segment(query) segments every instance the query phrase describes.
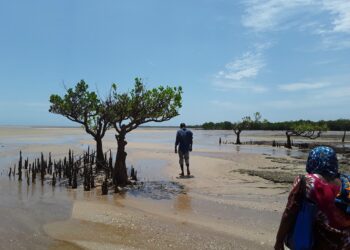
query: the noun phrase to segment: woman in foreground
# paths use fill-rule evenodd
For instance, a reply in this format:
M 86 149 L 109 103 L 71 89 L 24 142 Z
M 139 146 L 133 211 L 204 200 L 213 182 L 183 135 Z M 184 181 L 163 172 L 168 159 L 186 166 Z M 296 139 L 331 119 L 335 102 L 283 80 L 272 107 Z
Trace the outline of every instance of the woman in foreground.
M 289 195 L 287 205 L 282 217 L 280 226 L 276 237 L 275 250 L 284 250 L 284 242 L 288 234 L 293 228 L 304 194 L 306 198 L 316 204 L 317 210 L 315 215 L 313 227 L 312 226 L 314 240 L 312 249 L 330 250 L 337 249 L 350 249 L 350 215 L 336 205 L 335 200 L 341 190 L 342 182 L 338 170 L 338 163 L 335 151 L 329 147 L 322 146 L 314 148 L 310 151 L 306 166 L 307 173 L 303 179 L 306 185 L 301 185 L 301 176 L 296 177 L 291 191 Z M 302 190 L 304 186 L 305 190 Z

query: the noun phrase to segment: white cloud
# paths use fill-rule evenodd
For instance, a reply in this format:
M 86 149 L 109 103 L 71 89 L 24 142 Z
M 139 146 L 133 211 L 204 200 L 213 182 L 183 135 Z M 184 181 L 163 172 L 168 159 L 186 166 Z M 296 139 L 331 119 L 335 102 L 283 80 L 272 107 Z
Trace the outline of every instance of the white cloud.
M 229 109 L 233 109 L 233 108 L 238 105 L 235 105 L 235 104 L 231 102 L 223 101 L 214 100 L 210 102 L 212 105 L 217 106 L 223 108 Z
M 350 97 L 350 86 L 337 86 L 339 87 L 329 89 L 316 95 L 315 94 L 315 98 L 322 100 L 326 100 L 325 99 L 329 100 L 334 99 L 332 100 L 337 100 L 346 98 L 347 102 L 349 103 L 348 101 Z
M 265 107 L 269 109 L 282 110 L 304 110 L 313 108 L 314 109 L 322 108 L 326 107 L 330 105 L 330 103 L 322 102 L 321 102 L 317 100 L 313 100 L 309 98 L 302 98 L 298 97 L 300 98 L 293 98 L 286 100 L 279 100 L 265 101 L 267 102 L 261 104 L 261 107 Z
M 327 50 L 338 50 L 350 48 L 350 37 L 346 35 L 332 34 L 328 33 L 324 35 L 322 35 L 322 48 L 326 49 Z
M 332 20 L 332 31 L 337 32 L 341 32 L 350 33 L 350 1 L 348 0 L 323 0 L 322 3 L 323 3 L 322 8 L 327 11 L 329 11 L 332 15 L 333 19 Z
M 217 76 L 219 78 L 227 79 L 232 80 L 242 80 L 242 79 L 255 77 L 264 66 L 264 63 L 261 57 L 261 53 L 257 53 L 247 52 L 241 57 L 227 64 L 226 63 L 225 70 L 219 72 Z
M 290 83 L 292 84 L 287 84 L 279 85 L 278 88 L 285 91 L 294 91 L 311 90 L 320 89 L 326 87 L 330 85 L 327 83 Z
M 261 32 L 285 29 L 296 27 L 302 31 L 310 31 L 310 33 L 321 36 L 324 49 L 341 49 L 350 47 L 349 37 L 350 31 L 350 0 L 267 0 L 263 1 L 259 0 L 244 0 L 246 8 L 245 13 L 242 18 L 242 24 L 246 27 Z M 319 14 L 326 14 L 327 18 L 320 18 Z
M 349 102 L 350 94 L 350 86 L 343 83 L 334 85 L 326 84 L 328 85 L 320 84 L 300 84 L 290 85 L 289 88 L 290 91 L 298 90 L 313 89 L 317 89 L 317 91 L 309 92 L 306 91 L 295 95 L 290 96 L 287 98 L 281 99 L 269 100 L 261 104 L 261 106 L 269 108 L 278 109 L 288 109 L 301 110 L 311 108 L 319 109 L 323 108 L 336 107 L 334 108 L 344 107 L 348 106 Z
M 272 101 L 267 101 L 264 103 L 262 105 L 269 108 L 280 109 L 284 109 L 295 108 L 296 106 L 296 105 L 300 104 L 300 102 L 296 102 L 293 100 L 270 100 Z
M 255 50 L 244 53 L 243 55 L 230 62 L 225 65 L 224 69 L 218 72 L 214 77 L 213 84 L 216 88 L 220 90 L 237 89 L 247 89 L 251 90 L 255 92 L 264 92 L 268 89 L 260 85 L 255 84 L 252 81 L 260 72 L 265 66 L 265 62 L 263 56 L 262 51 L 270 47 L 272 45 L 269 43 L 264 43 L 255 45 Z
M 261 85 L 256 84 L 249 82 L 245 82 L 218 80 L 214 80 L 213 85 L 214 86 L 216 90 L 220 91 L 235 90 L 239 89 L 244 90 L 242 89 L 250 90 L 256 93 L 262 93 L 268 91 L 268 88 L 265 87 Z
M 327 60 L 322 60 L 314 62 L 313 64 L 316 65 L 326 65 L 333 64 L 337 62 L 337 59 L 325 59 Z
M 263 1 L 259 0 L 245 0 L 246 7 L 245 14 L 242 19 L 242 22 L 245 27 L 251 28 L 257 31 L 263 31 L 279 29 L 283 29 L 282 25 L 288 27 L 288 23 L 291 23 L 291 18 L 295 12 L 296 9 L 308 7 L 314 4 L 315 0 L 267 0 Z
M 240 113 L 249 113 L 254 112 L 255 108 L 256 110 L 256 105 L 249 103 L 245 103 L 242 107 L 242 103 L 238 103 L 227 101 L 217 100 L 213 100 L 209 102 L 212 105 L 216 108 L 220 110 L 223 110 L 236 111 Z

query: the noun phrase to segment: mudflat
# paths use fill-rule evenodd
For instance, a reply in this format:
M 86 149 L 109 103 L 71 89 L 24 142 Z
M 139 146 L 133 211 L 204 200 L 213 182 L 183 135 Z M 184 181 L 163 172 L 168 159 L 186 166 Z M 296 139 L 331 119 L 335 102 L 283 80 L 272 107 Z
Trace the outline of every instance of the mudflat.
M 90 192 L 84 192 L 81 186 L 74 190 L 61 186 L 52 187 L 48 185 L 19 183 L 16 178 L 7 176 L 8 169 L 18 161 L 18 154 L 21 149 L 24 158 L 38 157 L 42 151 L 46 156 L 50 151 L 54 159 L 66 155 L 70 147 L 77 155 L 88 147 L 94 148 L 94 141 L 80 128 L 32 128 L 22 127 L 12 128 L 0 127 L 0 134 L 0 210 L 1 230 L 0 237 L 4 248 L 9 249 L 197 249 L 271 249 L 290 187 L 290 183 L 297 174 L 304 172 L 305 154 L 295 149 L 274 148 L 270 146 L 218 144 L 219 137 L 230 141 L 235 139 L 231 131 L 212 131 L 194 130 L 194 146 L 190 158 L 190 168 L 194 178 L 177 179 L 179 172 L 178 157 L 174 152 L 175 129 L 142 128 L 129 135 L 127 149 L 127 165 L 136 168 L 141 186 L 140 190 L 129 190 L 115 194 L 111 189 L 108 195 L 102 197 L 100 186 Z M 283 134 L 260 133 L 249 133 L 243 140 L 250 140 L 258 138 L 266 140 L 283 139 Z M 113 131 L 109 131 L 104 140 L 104 149 L 115 153 L 117 146 Z

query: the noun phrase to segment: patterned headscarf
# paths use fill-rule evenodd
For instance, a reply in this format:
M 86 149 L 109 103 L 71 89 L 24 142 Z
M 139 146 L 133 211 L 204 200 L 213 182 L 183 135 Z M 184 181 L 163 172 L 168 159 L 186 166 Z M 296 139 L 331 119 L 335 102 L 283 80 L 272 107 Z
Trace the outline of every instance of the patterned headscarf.
M 309 173 L 315 173 L 332 177 L 334 177 L 338 175 L 338 162 L 337 157 L 335 152 L 332 148 L 324 146 L 319 146 L 312 149 L 309 154 L 306 166 L 306 171 Z

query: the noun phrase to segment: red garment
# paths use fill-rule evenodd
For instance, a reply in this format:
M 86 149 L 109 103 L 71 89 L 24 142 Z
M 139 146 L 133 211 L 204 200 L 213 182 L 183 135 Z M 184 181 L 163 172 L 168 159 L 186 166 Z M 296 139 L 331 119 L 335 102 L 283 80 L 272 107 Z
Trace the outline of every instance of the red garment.
M 318 209 L 327 217 L 329 226 L 336 228 L 341 230 L 346 228 L 350 228 L 350 216 L 347 215 L 341 210 L 336 206 L 334 201 L 336 197 L 340 190 L 340 186 L 327 182 L 321 178 L 317 175 L 313 174 L 306 175 L 307 187 L 307 191 L 306 196 L 317 204 Z
M 334 197 L 338 194 L 340 187 L 336 185 L 328 183 L 316 175 L 309 174 L 305 176 L 306 178 L 306 188 L 305 193 L 306 197 L 315 202 L 319 207 L 315 220 L 314 231 L 314 243 L 313 250 L 350 250 L 350 216 L 345 214 L 342 210 L 338 209 L 334 204 Z M 283 213 L 280 226 L 276 238 L 276 246 L 280 246 L 281 242 L 285 239 L 287 233 L 293 228 L 297 213 L 298 213 L 302 198 L 301 195 L 301 180 L 299 176 L 297 176 L 293 184 L 292 190 L 289 195 L 285 211 Z M 274 249 L 283 249 L 278 247 Z M 329 225 L 331 222 L 334 226 Z

